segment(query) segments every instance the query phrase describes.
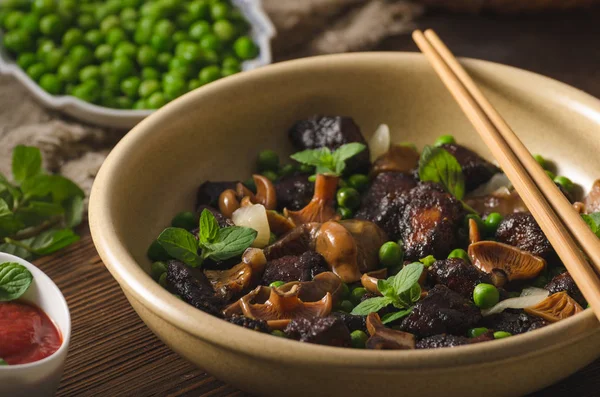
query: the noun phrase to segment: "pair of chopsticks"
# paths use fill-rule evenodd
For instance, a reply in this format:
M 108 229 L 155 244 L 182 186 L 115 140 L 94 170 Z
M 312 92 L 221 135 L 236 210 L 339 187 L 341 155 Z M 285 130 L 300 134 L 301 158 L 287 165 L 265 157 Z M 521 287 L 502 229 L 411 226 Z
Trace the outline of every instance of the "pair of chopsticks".
M 428 30 L 424 33 L 419 30 L 413 32 L 413 39 L 455 99 L 492 153 L 545 234 L 591 307 L 598 319 L 600 318 L 600 241 L 587 225 L 555 184 L 547 175 L 513 131 L 485 97 L 451 52 L 433 30 Z M 585 255 L 590 259 L 591 265 L 586 259 Z

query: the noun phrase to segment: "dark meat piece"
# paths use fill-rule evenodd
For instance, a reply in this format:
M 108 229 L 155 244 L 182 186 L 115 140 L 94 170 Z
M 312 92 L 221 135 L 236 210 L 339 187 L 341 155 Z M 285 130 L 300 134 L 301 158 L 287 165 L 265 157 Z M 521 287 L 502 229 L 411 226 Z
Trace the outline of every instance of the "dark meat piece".
M 299 150 L 312 149 L 324 147 L 334 150 L 345 144 L 353 142 L 361 143 L 367 146 L 367 143 L 362 134 L 359 128 L 351 118 L 338 116 L 314 116 L 306 120 L 299 121 L 293 125 L 289 132 L 289 137 L 294 147 Z M 346 172 L 350 173 L 357 172 L 368 173 L 370 165 L 368 146 L 365 150 L 350 159 L 346 163 Z
M 454 156 L 461 166 L 465 180 L 465 185 L 466 191 L 470 191 L 476 188 L 480 185 L 490 180 L 493 175 L 500 172 L 499 168 L 484 159 L 474 152 L 461 145 L 455 144 L 444 144 L 441 147 Z
M 490 329 L 497 331 L 505 331 L 514 335 L 523 333 L 543 327 L 547 324 L 544 320 L 538 317 L 531 316 L 524 312 L 513 310 L 506 310 L 501 313 L 488 316 L 483 318 L 482 325 Z
M 530 212 L 522 212 L 508 215 L 503 220 L 498 227 L 496 234 L 497 241 L 514 246 L 546 259 L 553 256 L 554 251 L 550 243 L 533 217 Z
M 329 270 L 324 258 L 319 254 L 313 251 L 308 251 L 299 256 L 288 255 L 268 262 L 265 269 L 262 279 L 261 284 L 268 285 L 275 281 L 291 282 L 292 281 L 310 281 L 318 274 L 325 272 Z
M 429 255 L 436 257 L 446 257 L 457 244 L 457 232 L 464 216 L 464 211 L 461 203 L 454 197 L 444 191 L 439 185 L 432 183 L 421 183 L 407 194 L 402 196 L 405 203 L 405 208 L 400 221 L 400 231 L 405 249 L 405 258 L 409 260 L 418 260 Z
M 226 320 L 233 324 L 249 329 L 264 333 L 270 333 L 270 329 L 265 320 L 252 319 L 241 315 L 235 315 L 226 319 Z
M 201 214 L 204 209 L 206 209 L 210 211 L 214 216 L 218 223 L 220 228 L 234 226 L 233 220 L 232 222 L 231 219 L 227 218 L 220 212 L 217 209 L 207 205 L 200 205 L 197 210 L 198 214 Z M 196 229 L 197 231 L 200 229 Z
M 583 296 L 581 292 L 573 279 L 568 272 L 563 272 L 552 279 L 544 288 L 548 290 L 552 294 L 563 291 L 565 291 L 583 307 L 585 308 L 587 304 L 586 300 Z
M 197 268 L 192 268 L 177 260 L 172 260 L 168 262 L 167 277 L 167 287 L 171 292 L 180 296 L 184 301 L 198 309 L 218 317 L 222 317 L 221 310 L 225 303 L 222 299 L 215 295 L 213 288 L 201 269 Z
M 419 337 L 423 337 L 447 333 L 457 335 L 465 335 L 468 329 L 474 327 L 481 319 L 481 314 L 479 309 L 475 306 L 473 302 L 442 285 L 437 285 L 429 291 L 427 296 L 420 301 L 416 303 L 411 313 L 403 321 L 401 327 L 404 331 L 414 334 Z
M 310 319 L 300 318 L 292 320 L 286 327 L 284 331 L 290 338 L 303 342 L 342 347 L 350 347 L 351 341 L 350 332 L 344 323 L 341 319 L 333 316 L 323 317 L 325 318 L 315 317 Z
M 350 331 L 351 332 L 358 330 L 362 331 L 367 332 L 366 323 L 366 316 L 357 315 L 353 315 L 348 313 L 340 312 L 335 312 L 331 314 L 336 317 L 341 319 Z
M 473 290 L 477 284 L 491 282 L 489 275 L 479 270 L 469 263 L 459 258 L 449 258 L 451 259 L 437 260 L 432 266 L 427 269 L 429 278 L 436 284 L 441 284 L 469 299 L 472 297 Z
M 309 174 L 298 174 L 280 178 L 275 185 L 278 209 L 282 211 L 285 207 L 289 210 L 297 211 L 305 207 L 312 199 L 314 192 L 314 183 L 308 180 Z
M 238 182 L 234 181 L 218 181 L 220 182 L 205 181 L 198 189 L 196 199 L 196 207 L 207 205 L 215 207 L 219 206 L 218 205 L 218 200 L 220 195 L 224 190 L 231 189 L 235 190 Z
M 416 186 L 416 182 L 412 177 L 402 173 L 394 172 L 383 172 L 376 176 L 364 196 L 360 208 L 356 214 L 356 218 L 361 219 L 365 219 L 373 222 L 383 229 L 391 239 L 398 240 L 400 233 L 400 218 L 404 209 L 405 201 L 400 197 Z

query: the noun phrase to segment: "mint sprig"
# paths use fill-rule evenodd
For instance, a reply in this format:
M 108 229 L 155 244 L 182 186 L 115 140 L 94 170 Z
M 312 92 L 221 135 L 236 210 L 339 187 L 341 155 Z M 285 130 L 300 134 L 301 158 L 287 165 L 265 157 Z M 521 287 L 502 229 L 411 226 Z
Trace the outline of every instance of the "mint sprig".
M 366 146 L 363 144 L 354 142 L 342 145 L 339 148 L 332 152 L 329 148 L 325 147 L 317 149 L 309 149 L 293 154 L 290 157 L 300 163 L 316 167 L 316 174 L 326 174 L 340 176 L 346 167 L 346 160 L 347 160 L 365 150 Z
M 204 209 L 200 216 L 198 240 L 186 229 L 170 227 L 165 229 L 159 236 L 157 241 L 170 256 L 183 262 L 192 267 L 200 267 L 204 260 L 208 258 L 218 261 L 226 260 L 241 255 L 254 241 L 257 235 L 257 230 L 245 227 L 235 226 L 220 228 L 214 215 L 208 210 Z
M 424 267 L 421 263 L 416 262 L 406 266 L 396 275 L 384 280 L 378 280 L 377 288 L 381 292 L 383 296 L 368 299 L 362 302 L 354 308 L 351 314 L 358 315 L 367 315 L 370 313 L 376 312 L 389 305 L 402 310 L 401 312 L 395 313 L 394 317 L 388 317 L 388 322 L 394 321 L 409 314 L 412 305 L 419 300 L 421 291 L 418 281 L 423 271 Z
M 583 219 L 593 232 L 599 237 L 600 237 L 600 212 L 595 212 L 597 213 L 585 214 L 581 214 L 582 219 Z
M 10 301 L 15 300 L 22 296 L 26 292 L 33 280 L 33 276 L 29 270 L 21 264 L 14 262 L 7 262 L 0 264 L 0 301 Z
M 419 162 L 419 176 L 421 181 L 436 182 L 443 186 L 446 191 L 454 196 L 459 200 L 463 199 L 465 192 L 465 182 L 463 173 L 460 165 L 454 156 L 442 148 L 439 147 L 425 146 L 422 152 Z

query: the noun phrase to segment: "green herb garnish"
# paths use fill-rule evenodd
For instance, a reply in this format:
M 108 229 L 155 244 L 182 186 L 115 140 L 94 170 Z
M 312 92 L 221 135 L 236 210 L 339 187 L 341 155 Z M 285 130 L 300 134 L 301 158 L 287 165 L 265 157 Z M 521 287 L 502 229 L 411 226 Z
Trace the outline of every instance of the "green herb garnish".
M 13 150 L 12 167 L 13 184 L 5 176 L 0 174 L 0 241 L 0 251 L 10 253 L 26 259 L 49 254 L 65 247 L 80 239 L 71 229 L 80 224 L 82 219 L 84 192 L 72 181 L 62 176 L 47 174 L 42 168 L 41 152 L 38 148 L 19 145 Z
M 292 155 L 290 157 L 300 163 L 316 167 L 316 174 L 326 174 L 340 176 L 346 167 L 346 160 L 356 155 L 366 149 L 366 145 L 359 143 L 349 143 L 341 146 L 333 152 L 327 147 L 316 149 L 310 149 L 299 152 Z
M 214 216 L 210 211 L 205 209 L 200 216 L 198 241 L 190 231 L 184 229 L 171 227 L 165 229 L 159 236 L 157 240 L 170 256 L 183 262 L 192 267 L 201 266 L 204 260 L 208 258 L 218 261 L 226 260 L 242 254 L 255 240 L 258 231 L 251 228 L 236 226 L 220 228 Z M 200 248 L 201 253 L 197 254 Z
M 595 212 L 597 213 L 587 214 L 581 214 L 581 216 L 595 234 L 599 237 L 600 237 L 600 212 Z
M 10 301 L 15 300 L 22 296 L 26 292 L 33 280 L 33 276 L 29 270 L 21 264 L 13 262 L 7 262 L 0 264 L 0 301 Z
M 415 262 L 406 266 L 397 274 L 385 280 L 378 280 L 377 288 L 382 293 L 383 297 L 376 297 L 368 299 L 362 302 L 352 310 L 351 314 L 358 315 L 368 315 L 369 313 L 376 312 L 391 304 L 398 309 L 402 309 L 400 312 L 390 313 L 381 320 L 385 324 L 397 320 L 407 315 L 411 312 L 413 303 L 417 302 L 420 299 L 421 289 L 418 281 L 423 271 L 424 267 L 421 263 Z
M 465 192 L 465 182 L 463 173 L 460 165 L 454 156 L 442 148 L 439 147 L 425 146 L 422 152 L 419 162 L 419 176 L 421 181 L 436 182 L 443 186 L 446 191 L 454 196 L 459 200 L 463 199 Z

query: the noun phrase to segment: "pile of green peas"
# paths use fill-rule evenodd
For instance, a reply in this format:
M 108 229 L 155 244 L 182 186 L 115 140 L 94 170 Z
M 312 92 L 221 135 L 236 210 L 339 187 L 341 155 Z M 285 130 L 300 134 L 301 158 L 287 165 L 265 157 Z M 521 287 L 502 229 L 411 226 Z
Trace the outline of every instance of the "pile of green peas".
M 361 193 L 367 190 L 369 183 L 369 179 L 367 175 L 361 174 L 353 174 L 346 178 L 340 180 L 339 188 L 336 194 L 337 208 L 338 213 L 341 215 L 342 219 L 351 219 L 354 215 L 355 211 L 361 206 Z
M 242 61 L 256 58 L 260 50 L 248 35 L 249 26 L 239 10 L 227 0 L 6 0 L 0 4 L 0 26 L 4 32 L 3 45 L 16 59 L 19 66 L 47 92 L 53 95 L 70 95 L 101 106 L 124 109 L 156 109 L 187 92 L 226 76 L 240 72 Z

